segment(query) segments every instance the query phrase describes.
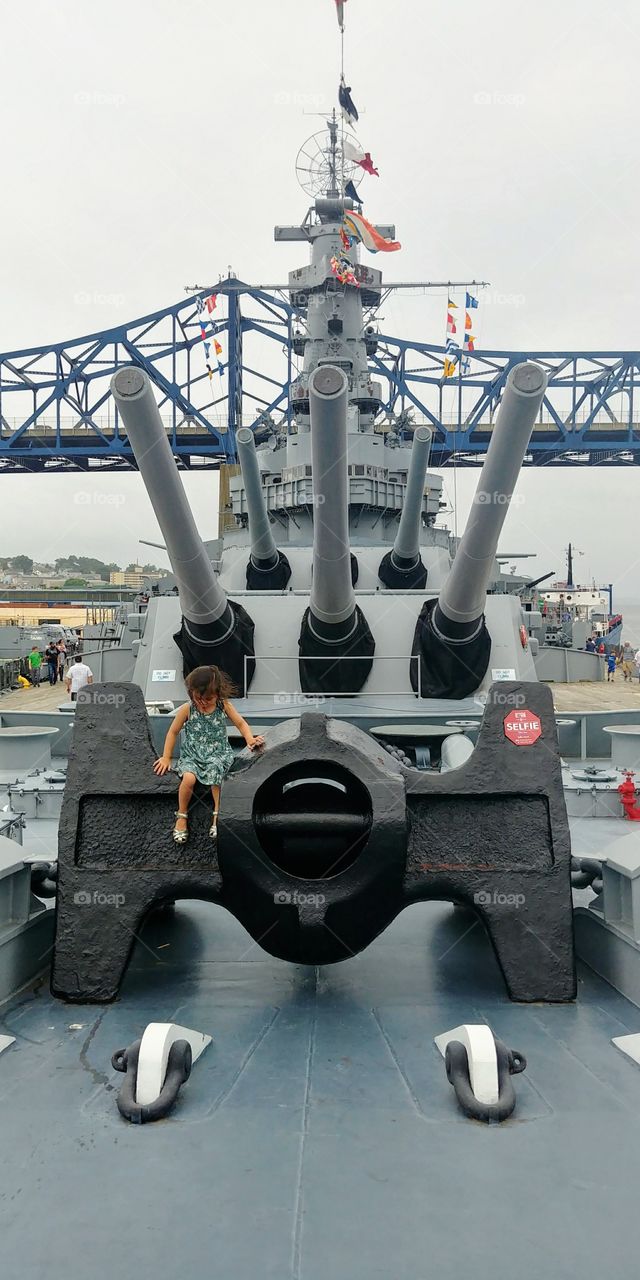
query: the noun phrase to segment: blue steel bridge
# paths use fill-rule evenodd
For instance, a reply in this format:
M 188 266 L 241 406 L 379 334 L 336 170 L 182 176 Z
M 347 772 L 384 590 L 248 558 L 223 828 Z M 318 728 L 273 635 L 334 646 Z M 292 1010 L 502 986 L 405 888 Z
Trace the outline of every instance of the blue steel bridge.
M 302 303 L 293 305 L 284 286 L 253 287 L 231 277 L 160 311 L 95 334 L 0 356 L 0 469 L 6 472 L 50 472 L 133 469 L 136 463 L 110 394 L 109 381 L 116 368 L 129 363 L 145 368 L 153 383 L 173 451 L 183 468 L 213 468 L 236 461 L 235 432 L 240 425 L 249 425 L 261 434 L 294 419 L 291 391 L 302 364 Z M 422 421 L 434 428 L 432 466 L 478 465 L 486 451 L 505 380 L 511 367 L 523 359 L 534 359 L 548 370 L 549 384 L 525 466 L 628 466 L 640 463 L 640 352 L 512 351 L 479 350 L 468 354 L 469 367 L 444 380 L 444 347 L 373 332 L 374 311 L 370 311 L 367 347 L 372 377 L 383 384 L 385 403 L 379 426 L 392 425 L 402 435 Z M 205 364 L 197 302 L 216 290 L 219 304 L 210 318 L 205 311 L 207 337 L 222 345 L 221 368 L 210 380 Z

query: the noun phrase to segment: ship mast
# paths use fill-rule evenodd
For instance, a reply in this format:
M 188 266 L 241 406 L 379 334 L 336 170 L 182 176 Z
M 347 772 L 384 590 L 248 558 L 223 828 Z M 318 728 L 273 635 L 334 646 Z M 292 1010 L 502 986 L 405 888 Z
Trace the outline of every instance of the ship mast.
M 326 193 L 327 197 L 337 199 L 340 194 L 338 183 L 338 165 L 337 161 L 338 147 L 338 124 L 335 107 L 332 112 L 332 116 L 327 121 L 329 136 L 329 186 Z

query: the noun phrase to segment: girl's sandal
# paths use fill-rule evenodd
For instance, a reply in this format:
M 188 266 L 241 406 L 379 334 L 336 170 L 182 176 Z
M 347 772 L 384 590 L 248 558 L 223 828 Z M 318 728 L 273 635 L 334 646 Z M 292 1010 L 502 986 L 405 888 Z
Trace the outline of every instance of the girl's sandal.
M 174 825 L 173 834 L 173 839 L 176 844 L 185 844 L 188 838 L 188 830 L 179 830 Z M 174 816 L 177 818 L 188 819 L 188 814 L 177 811 Z
M 212 824 L 209 831 L 209 837 L 213 839 L 217 839 L 217 811 L 213 817 Z

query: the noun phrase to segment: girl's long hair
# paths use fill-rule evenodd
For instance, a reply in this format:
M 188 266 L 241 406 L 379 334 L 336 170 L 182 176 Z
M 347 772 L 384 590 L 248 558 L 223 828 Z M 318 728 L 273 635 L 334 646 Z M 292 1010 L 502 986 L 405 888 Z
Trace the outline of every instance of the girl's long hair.
M 228 675 L 216 666 L 198 666 L 188 675 L 185 682 L 189 698 L 193 701 L 194 694 L 201 699 L 217 698 L 218 703 L 222 703 L 236 693 L 236 689 Z

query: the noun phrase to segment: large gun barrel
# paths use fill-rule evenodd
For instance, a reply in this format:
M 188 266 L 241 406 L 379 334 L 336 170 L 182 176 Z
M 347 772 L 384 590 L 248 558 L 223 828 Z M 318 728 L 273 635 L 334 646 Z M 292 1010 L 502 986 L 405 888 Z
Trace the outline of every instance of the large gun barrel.
M 467 525 L 449 574 L 437 600 L 426 601 L 417 623 L 412 650 L 411 680 L 413 687 L 425 697 L 463 698 L 477 689 L 488 667 L 491 651 L 491 640 L 484 621 L 486 594 L 494 564 L 499 538 L 534 425 L 546 389 L 547 379 L 544 369 L 531 362 L 524 362 L 510 371 Z M 419 663 L 419 677 L 415 667 L 416 657 Z
M 236 684 L 247 684 L 254 667 L 246 668 L 243 655 L 253 656 L 253 623 L 238 605 L 232 607 L 217 579 L 211 562 L 197 530 L 177 469 L 148 375 L 136 366 L 119 369 L 111 380 L 112 394 L 127 431 L 133 452 L 156 515 L 176 579 L 183 617 L 183 626 L 179 642 L 184 658 L 185 671 L 198 665 L 214 663 L 224 668 Z
M 262 492 L 262 486 L 254 435 L 248 427 L 241 427 L 236 434 L 236 440 L 249 517 L 249 530 L 251 541 L 251 557 L 257 567 L 268 569 L 274 567 L 278 558 L 278 553 L 272 533 Z
M 313 537 L 313 562 L 310 606 L 313 627 L 322 637 L 334 639 L 348 634 L 353 626 L 355 615 L 355 597 L 352 584 L 349 540 L 347 436 L 347 407 L 348 381 L 342 370 L 333 366 L 322 366 L 314 371 L 309 383 L 312 472 L 314 503 Z
M 412 446 L 403 507 L 393 549 L 394 560 L 415 564 L 420 555 L 420 531 L 425 479 L 431 449 L 432 433 L 428 427 L 420 426 L 415 429 Z
M 467 524 L 450 572 L 436 606 L 435 624 L 444 635 L 456 638 L 473 632 L 483 615 L 488 584 L 494 565 L 498 542 L 539 409 L 545 393 L 547 380 L 544 370 L 532 362 L 524 362 L 510 371 Z
M 113 377 L 111 385 L 113 397 L 124 422 L 135 458 L 158 521 L 177 582 L 183 615 L 191 624 L 214 624 L 229 628 L 233 620 L 226 596 L 217 579 L 213 567 L 198 533 L 177 469 L 148 376 L 136 367 L 120 369 Z
M 243 426 L 236 432 L 236 440 L 246 498 L 251 546 L 250 560 L 247 566 L 247 586 L 249 590 L 283 588 L 292 574 L 287 558 L 277 549 L 273 536 L 263 493 L 258 457 L 253 430 Z
M 392 550 L 383 557 L 379 569 L 379 577 L 389 589 L 423 589 L 427 579 L 427 571 L 420 557 L 420 536 L 425 478 L 431 449 L 432 433 L 428 427 L 420 426 L 415 429 L 411 451 L 403 505 L 398 528 Z
M 349 541 L 349 489 L 347 447 L 347 415 L 348 381 L 343 371 L 335 366 L 319 366 L 309 378 L 310 423 L 313 495 L 314 502 L 312 579 L 309 608 L 304 616 L 300 638 L 300 678 L 303 691 L 327 694 L 356 692 L 361 689 L 371 669 L 375 644 L 364 615 L 356 603 L 353 587 Z

